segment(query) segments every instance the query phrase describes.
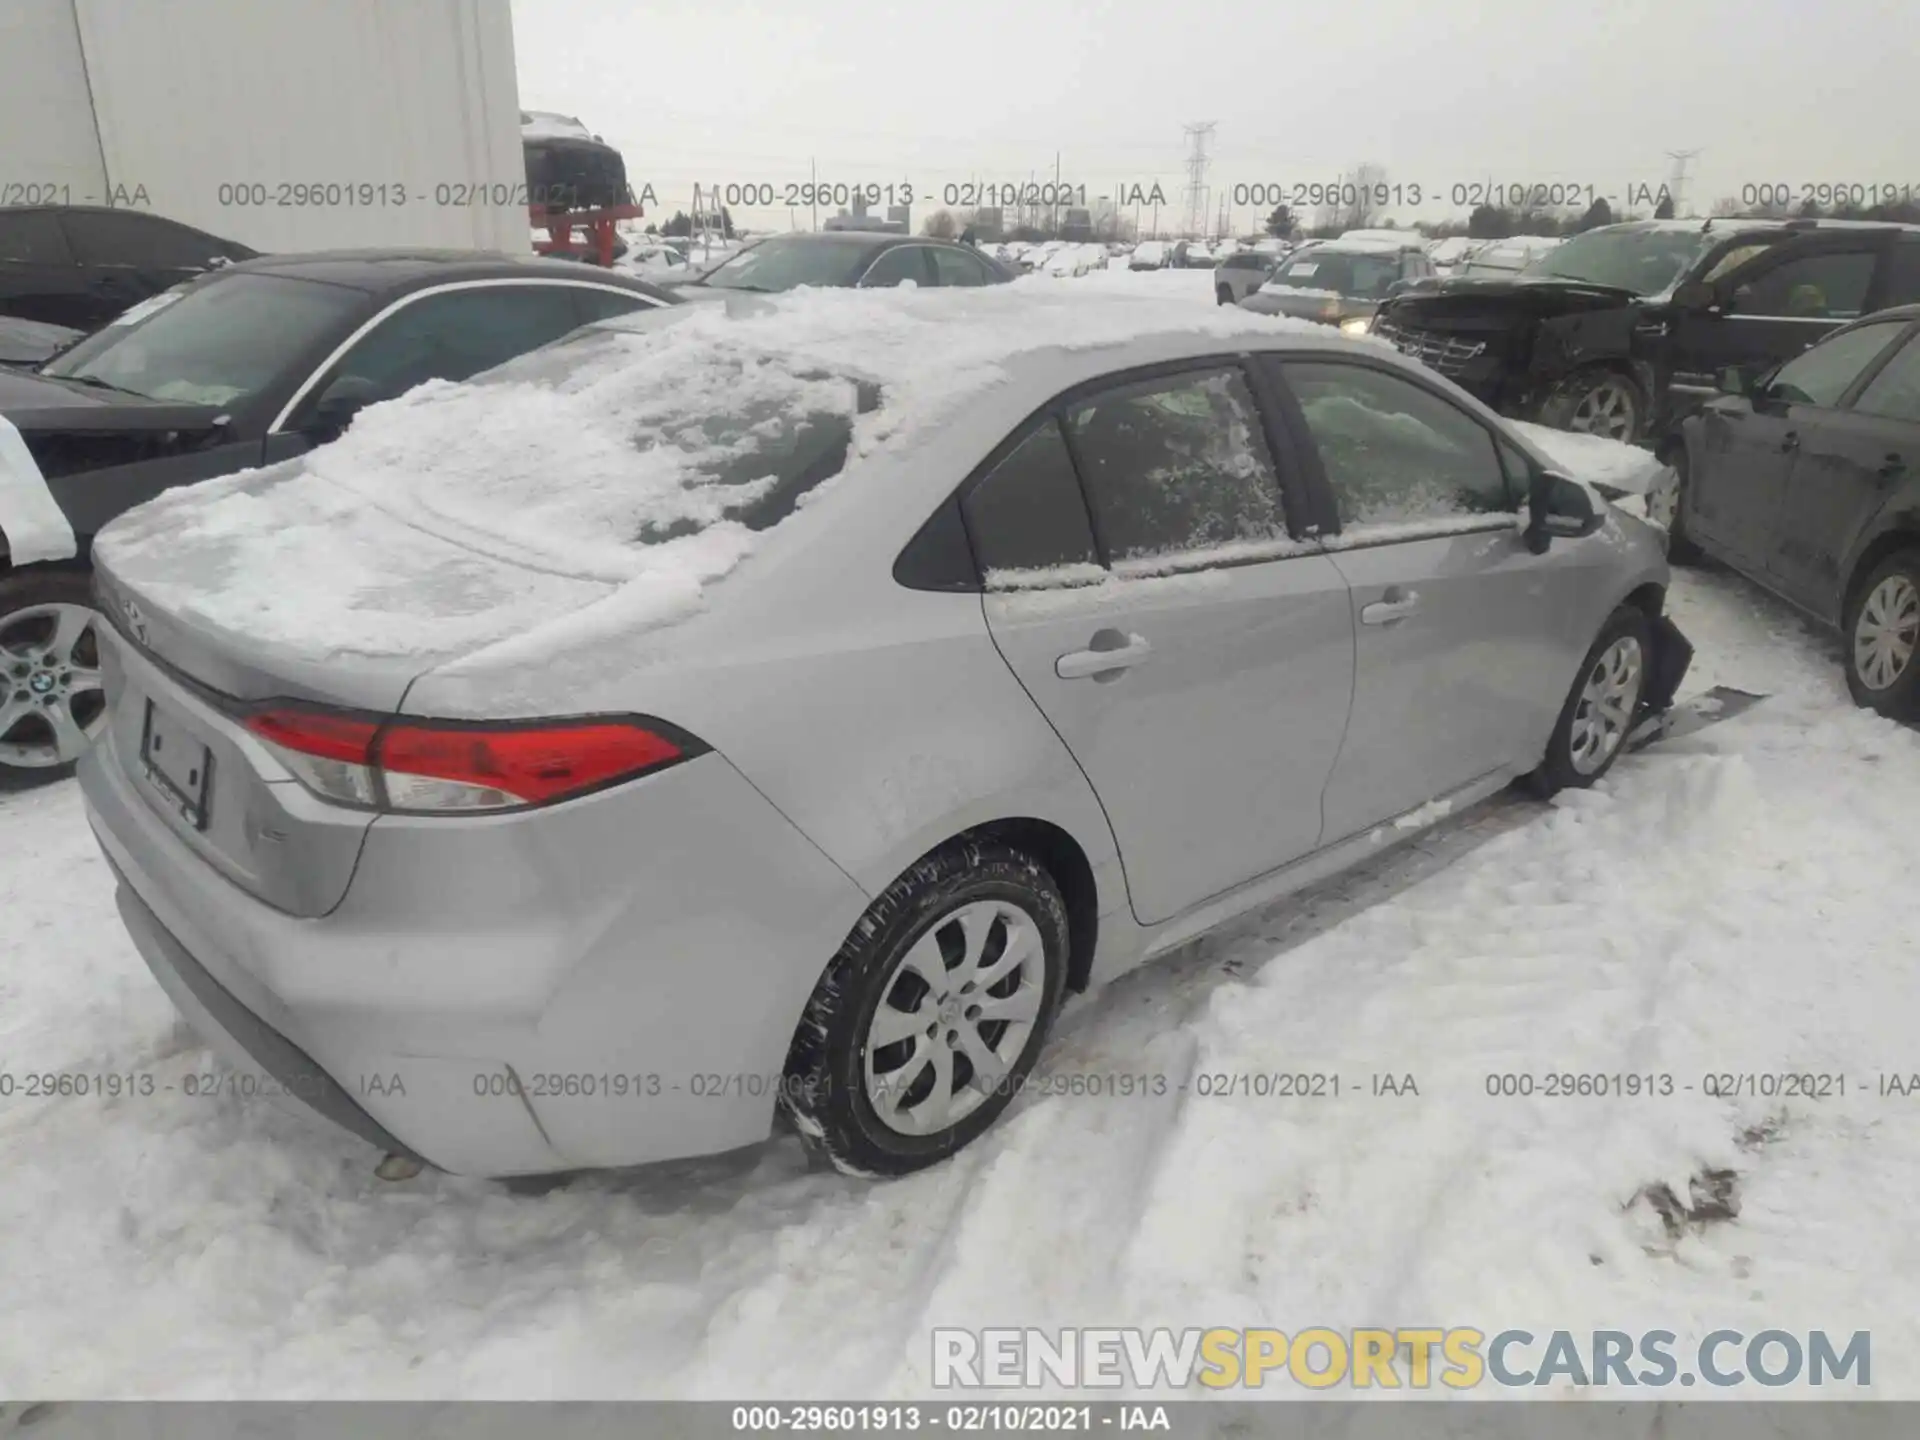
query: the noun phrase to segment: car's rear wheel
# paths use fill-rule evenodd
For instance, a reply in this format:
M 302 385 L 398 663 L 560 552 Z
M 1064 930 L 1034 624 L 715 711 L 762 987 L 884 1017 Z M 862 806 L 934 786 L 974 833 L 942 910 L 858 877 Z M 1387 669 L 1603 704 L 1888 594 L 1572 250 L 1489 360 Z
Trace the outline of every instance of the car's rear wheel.
M 1920 664 L 1915 663 L 1916 642 L 1920 642 L 1920 550 L 1904 550 L 1884 558 L 1855 590 L 1845 615 L 1845 669 L 1849 689 L 1856 703 L 1892 718 L 1907 720 L 1920 718 Z
M 936 850 L 894 883 L 867 911 L 823 975 L 805 1011 L 790 1053 L 782 1100 L 803 1136 L 845 1172 L 871 1176 L 899 1176 L 941 1161 L 984 1132 L 1012 1100 L 1035 1061 L 1064 989 L 1070 935 L 1065 906 L 1053 877 L 1031 857 L 997 842 L 966 839 Z
M 1538 422 L 1549 427 L 1630 443 L 1638 439 L 1647 408 L 1639 387 L 1628 377 L 1614 370 L 1593 369 L 1582 371 L 1561 381 L 1539 405 Z
M 1651 627 L 1645 614 L 1631 605 L 1614 609 L 1586 656 L 1572 686 L 1540 766 L 1526 778 L 1534 792 L 1545 797 L 1564 789 L 1589 787 L 1606 774 L 1620 754 L 1636 720 L 1645 692 L 1652 654 Z
M 89 577 L 79 571 L 26 569 L 0 576 L 0 788 L 18 788 L 71 776 L 75 762 L 106 726 L 106 705 L 100 670 L 96 612 L 92 609 Z

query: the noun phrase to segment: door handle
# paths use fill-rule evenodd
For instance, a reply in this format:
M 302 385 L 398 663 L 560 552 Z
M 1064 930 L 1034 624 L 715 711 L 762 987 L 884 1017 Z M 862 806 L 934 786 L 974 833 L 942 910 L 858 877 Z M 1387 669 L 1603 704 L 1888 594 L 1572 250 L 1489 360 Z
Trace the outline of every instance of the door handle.
M 1090 648 L 1058 656 L 1055 666 L 1056 675 L 1063 679 L 1093 678 L 1097 680 L 1116 676 L 1145 660 L 1151 654 L 1151 646 L 1145 638 L 1134 634 L 1123 634 L 1116 630 L 1106 629 L 1095 633 Z
M 1419 607 L 1419 597 L 1417 592 L 1402 592 L 1391 588 L 1383 599 L 1364 606 L 1359 613 L 1361 623 L 1375 626 L 1392 624 L 1414 613 Z
M 1783 437 L 1779 446 L 1782 452 L 1791 452 L 1797 450 L 1801 444 L 1797 431 L 1789 431 Z
M 1895 452 L 1887 455 L 1884 461 L 1874 474 L 1882 481 L 1891 481 L 1896 479 L 1906 470 L 1902 454 Z

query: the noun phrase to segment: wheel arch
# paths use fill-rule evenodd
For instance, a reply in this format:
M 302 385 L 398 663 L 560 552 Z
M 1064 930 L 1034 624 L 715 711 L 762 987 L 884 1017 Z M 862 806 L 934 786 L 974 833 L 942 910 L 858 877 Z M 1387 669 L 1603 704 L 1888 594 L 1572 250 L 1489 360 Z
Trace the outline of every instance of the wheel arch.
M 1864 582 L 1889 555 L 1908 549 L 1920 550 L 1920 516 L 1903 516 L 1888 528 L 1883 530 L 1864 545 L 1849 569 L 1836 618 L 1837 623 L 1844 625 L 1857 599 Z

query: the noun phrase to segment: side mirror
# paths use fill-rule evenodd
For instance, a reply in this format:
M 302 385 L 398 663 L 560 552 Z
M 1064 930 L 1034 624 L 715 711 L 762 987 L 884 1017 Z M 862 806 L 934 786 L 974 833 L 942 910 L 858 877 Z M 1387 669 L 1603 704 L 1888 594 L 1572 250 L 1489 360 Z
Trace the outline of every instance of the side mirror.
M 1535 554 L 1546 553 L 1553 538 L 1578 538 L 1593 533 L 1603 522 L 1586 489 L 1567 477 L 1548 471 L 1535 473 L 1529 488 L 1528 504 L 1529 520 L 1525 535 L 1529 550 Z
M 1672 303 L 1675 308 L 1686 310 L 1706 310 L 1714 307 L 1718 299 L 1716 289 L 1706 281 L 1694 280 L 1684 282 L 1677 286 L 1673 292 Z
M 302 430 L 320 442 L 329 441 L 344 433 L 357 413 L 380 398 L 375 385 L 369 380 L 355 375 L 340 375 L 328 384 L 311 407 Z

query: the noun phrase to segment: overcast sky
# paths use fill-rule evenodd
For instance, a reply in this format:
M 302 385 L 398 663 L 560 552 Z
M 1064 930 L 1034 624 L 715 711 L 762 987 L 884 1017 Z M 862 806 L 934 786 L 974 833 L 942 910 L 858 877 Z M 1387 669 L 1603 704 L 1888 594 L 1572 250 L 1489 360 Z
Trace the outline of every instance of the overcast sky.
M 1696 149 L 1688 207 L 1700 211 L 1749 185 L 1835 182 L 1920 187 L 1920 128 L 1912 124 L 1920 7 L 1872 0 L 1335 0 L 1267 4 L 1256 0 L 973 0 L 949 5 L 902 0 L 511 0 L 522 107 L 574 113 L 624 152 L 632 181 L 654 185 L 665 213 L 690 206 L 693 183 L 775 185 L 806 181 L 812 160 L 822 180 L 912 184 L 923 201 L 970 177 L 1010 183 L 1053 174 L 1096 197 L 1158 182 L 1170 201 L 1163 225 L 1185 212 L 1184 124 L 1212 120 L 1209 214 L 1240 184 L 1333 182 L 1368 161 L 1427 203 L 1388 208 L 1404 220 L 1450 214 L 1451 186 L 1478 182 L 1557 183 L 1623 199 L 1628 186 L 1664 182 L 1671 150 Z M 787 225 L 784 204 L 751 220 Z M 1251 205 L 1235 213 L 1236 229 L 1254 219 Z

